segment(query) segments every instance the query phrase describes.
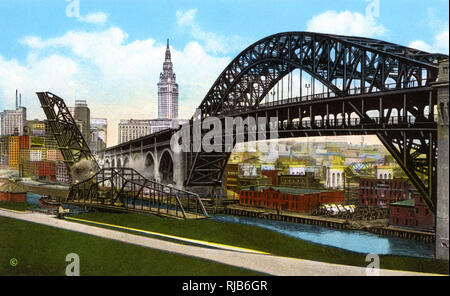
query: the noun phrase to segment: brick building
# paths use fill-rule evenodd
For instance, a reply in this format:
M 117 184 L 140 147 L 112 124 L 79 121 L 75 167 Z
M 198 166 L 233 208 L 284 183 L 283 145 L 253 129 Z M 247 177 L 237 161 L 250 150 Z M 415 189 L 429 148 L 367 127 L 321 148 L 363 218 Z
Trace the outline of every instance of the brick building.
M 36 162 L 37 166 L 37 176 L 41 179 L 46 179 L 52 181 L 56 181 L 56 165 L 54 162 L 40 161 L 41 162 Z
M 240 191 L 239 196 L 239 204 L 245 206 L 259 207 L 271 209 L 276 209 L 299 212 L 309 212 L 321 204 L 336 203 L 344 203 L 344 191 L 325 191 L 309 189 L 304 189 L 281 187 L 262 186 L 260 187 L 251 187 Z
M 21 188 L 17 185 L 8 181 L 1 181 L 0 179 L 0 202 L 26 202 L 26 197 L 27 193 Z
M 280 175 L 278 179 L 278 185 L 281 186 L 292 187 L 311 188 L 315 188 L 317 189 L 321 187 L 321 184 L 319 179 L 315 178 L 315 176 L 313 172 L 306 172 L 302 175 Z
M 357 196 L 358 201 L 361 205 L 377 207 L 383 208 L 387 208 L 391 203 L 407 199 L 409 198 L 409 193 L 412 188 L 407 179 L 385 179 L 365 178 L 361 178 L 359 181 Z
M 268 177 L 271 181 L 271 185 L 276 186 L 278 186 L 278 171 L 276 170 L 261 170 L 261 175 Z
M 426 230 L 431 230 L 431 231 L 435 229 L 435 219 L 433 214 L 428 208 L 422 201 L 419 195 L 415 194 L 413 199 L 411 199 L 395 202 L 390 204 L 389 209 L 389 225 L 393 226 L 402 227 L 406 227 L 415 229 Z

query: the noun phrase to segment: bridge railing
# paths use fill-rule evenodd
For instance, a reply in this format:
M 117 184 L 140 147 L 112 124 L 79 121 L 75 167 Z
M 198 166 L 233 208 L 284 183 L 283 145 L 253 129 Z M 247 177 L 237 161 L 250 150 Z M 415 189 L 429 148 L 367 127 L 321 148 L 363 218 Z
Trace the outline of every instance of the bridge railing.
M 428 124 L 436 122 L 437 118 L 435 114 L 431 120 L 426 118 L 425 121 L 417 121 L 417 118 L 413 116 L 392 116 L 388 118 L 372 117 L 362 120 L 359 118 L 345 118 L 345 120 L 341 118 L 337 118 L 325 120 L 317 120 L 303 119 L 301 123 L 298 120 L 278 122 L 278 131 L 309 129 L 320 128 L 333 128 L 337 127 L 342 128 L 353 128 L 351 127 L 359 128 L 363 126 L 366 128 L 379 128 L 380 125 L 391 126 L 395 125 L 400 126 L 407 126 L 412 127 L 417 124 Z M 250 135 L 251 134 L 255 135 L 259 132 L 257 126 L 249 127 L 245 124 L 242 131 L 235 129 L 229 131 L 224 134 L 225 137 L 232 136 L 236 136 L 236 134 Z M 277 125 L 277 123 L 269 122 L 265 128 L 268 131 L 273 129 L 273 124 Z M 423 125 L 419 126 L 423 128 Z
M 67 201 L 71 202 L 86 203 L 101 206 L 106 206 L 120 208 L 127 210 L 137 210 L 146 211 L 186 218 L 187 213 L 203 216 L 208 216 L 201 200 L 197 194 L 159 183 L 148 179 L 132 168 L 103 168 L 90 178 L 72 186 L 68 196 Z
M 301 123 L 298 120 L 290 122 L 278 122 L 278 130 L 283 130 L 291 128 L 300 129 L 300 128 L 325 127 L 358 126 L 364 124 L 365 126 L 370 125 L 378 125 L 382 124 L 391 125 L 413 125 L 417 123 L 417 118 L 413 116 L 392 116 L 388 118 L 370 117 L 369 119 L 361 121 L 361 118 L 345 118 L 347 119 L 337 118 L 325 120 L 315 120 L 303 119 Z M 428 120 L 424 123 L 436 122 L 436 117 L 438 116 L 434 115 L 432 120 Z
M 274 100 L 271 102 L 260 103 L 256 108 L 277 106 L 287 104 L 297 103 L 315 100 L 327 99 L 337 97 L 337 96 L 334 92 L 327 90 L 329 91 L 316 94 L 308 94 L 303 96 L 299 96 L 285 99 L 278 100 Z M 429 82 L 426 78 L 421 80 L 412 80 L 405 84 L 401 83 L 402 86 L 400 88 L 398 83 L 393 83 L 385 84 L 384 90 L 377 90 L 376 92 L 390 91 L 396 89 L 404 89 L 421 87 L 427 85 L 425 84 Z M 363 88 L 364 91 L 359 87 L 352 88 L 347 91 L 347 96 L 371 93 L 374 93 L 373 88 L 368 86 Z

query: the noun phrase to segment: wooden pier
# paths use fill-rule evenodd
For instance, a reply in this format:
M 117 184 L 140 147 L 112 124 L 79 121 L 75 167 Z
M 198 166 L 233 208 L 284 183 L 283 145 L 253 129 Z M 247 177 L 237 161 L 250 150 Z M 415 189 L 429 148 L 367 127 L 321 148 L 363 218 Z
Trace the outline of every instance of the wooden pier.
M 295 223 L 314 225 L 331 228 L 338 229 L 361 230 L 385 236 L 391 236 L 433 243 L 435 240 L 435 234 L 431 232 L 386 226 L 382 227 L 378 226 L 366 227 L 359 229 L 355 229 L 348 220 L 343 219 L 328 217 L 313 216 L 301 213 L 283 211 L 277 212 L 276 210 L 246 207 L 238 205 L 230 205 L 225 208 L 225 214 L 265 219 Z
M 289 212 L 282 211 L 281 213 L 277 213 L 276 211 L 267 209 L 261 209 L 244 207 L 237 205 L 229 205 L 225 210 L 225 214 L 235 215 L 258 218 L 265 219 L 288 222 L 320 226 L 339 229 L 346 229 L 346 221 L 343 219 L 332 218 L 306 215 L 301 213 Z
M 389 226 L 389 227 L 376 228 L 372 228 L 368 229 L 367 230 L 373 233 L 386 236 L 392 236 L 409 239 L 423 241 L 431 243 L 435 243 L 435 234 L 432 232 L 421 231 L 410 229 L 401 228 L 393 227 Z

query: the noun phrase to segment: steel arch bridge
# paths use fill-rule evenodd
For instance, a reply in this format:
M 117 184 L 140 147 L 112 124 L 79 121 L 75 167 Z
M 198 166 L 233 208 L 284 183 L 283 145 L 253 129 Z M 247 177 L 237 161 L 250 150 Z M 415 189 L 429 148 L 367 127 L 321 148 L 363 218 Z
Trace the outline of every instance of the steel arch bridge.
M 201 113 L 200 118 L 251 115 L 258 117 L 274 115 L 279 118 L 281 137 L 372 134 L 377 136 L 403 169 L 431 209 L 435 212 L 436 196 L 436 142 L 437 126 L 434 119 L 434 107 L 437 101 L 436 91 L 432 86 L 438 76 L 438 61 L 449 56 L 438 54 L 433 54 L 395 44 L 373 39 L 306 32 L 287 32 L 268 36 L 251 45 L 234 58 L 217 79 L 199 106 Z M 215 186 L 221 184 L 222 174 L 231 152 L 189 152 L 185 186 Z M 270 104 L 262 102 L 278 82 L 295 69 L 300 69 L 300 83 L 302 70 L 328 88 L 327 92 L 319 95 L 311 94 L 304 97 L 300 85 L 300 96 Z M 350 114 L 356 114 L 357 120 L 352 124 Z M 369 113 L 377 111 L 379 115 L 375 118 Z M 391 115 L 395 109 L 398 115 L 395 119 Z M 308 118 L 309 122 L 304 127 L 303 118 Z M 296 119 L 300 123 L 296 126 L 292 120 Z M 194 116 L 190 121 L 190 129 L 193 124 Z M 335 122 L 338 115 L 343 119 Z

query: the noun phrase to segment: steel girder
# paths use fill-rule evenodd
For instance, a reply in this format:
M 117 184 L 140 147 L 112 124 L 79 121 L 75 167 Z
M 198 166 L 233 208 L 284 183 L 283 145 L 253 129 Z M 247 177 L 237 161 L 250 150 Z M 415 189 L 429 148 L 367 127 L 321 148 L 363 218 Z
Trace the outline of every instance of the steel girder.
M 36 92 L 47 119 L 52 132 L 57 142 L 59 150 L 61 151 L 65 163 L 69 171 L 70 171 L 72 165 L 83 159 L 93 160 L 98 165 L 90 150 L 86 141 L 83 137 L 76 124 L 63 99 L 49 92 Z
M 388 84 L 395 84 L 396 89 L 405 88 L 414 81 L 418 81 L 424 85 L 428 85 L 435 80 L 437 73 L 436 60 L 444 55 L 431 54 L 417 50 L 373 39 L 304 32 L 287 32 L 273 35 L 265 38 L 248 47 L 233 60 L 222 73 L 211 88 L 199 107 L 202 111 L 203 118 L 216 115 L 225 109 L 243 104 L 255 105 L 262 99 L 278 80 L 295 68 L 301 68 L 326 85 L 337 94 L 341 96 L 346 95 L 353 80 L 358 80 L 363 93 L 371 93 L 386 89 Z
M 283 77 L 295 69 L 302 69 L 329 88 L 337 98 L 347 98 L 352 83 L 357 82 L 360 89 L 358 98 L 394 91 L 401 92 L 413 87 L 429 87 L 436 79 L 438 70 L 437 61 L 445 55 L 427 53 L 422 51 L 374 39 L 305 32 L 290 32 L 272 35 L 254 43 L 238 55 L 227 67 L 218 78 L 201 103 L 199 108 L 202 112 L 202 119 L 212 116 L 223 116 L 249 112 L 260 109 L 260 102 Z M 190 153 L 186 185 L 199 186 L 220 184 L 224 168 L 230 153 L 203 152 Z M 407 110 L 416 115 L 418 110 Z M 401 105 L 394 106 L 399 112 Z
M 186 213 L 198 214 L 208 216 L 203 204 L 198 195 L 194 193 L 178 189 L 153 181 L 149 180 L 132 168 L 103 168 L 90 178 L 72 186 L 70 189 L 67 201 L 82 204 L 88 204 L 96 206 L 108 206 L 120 208 L 127 210 L 137 210 L 162 213 L 186 218 Z

